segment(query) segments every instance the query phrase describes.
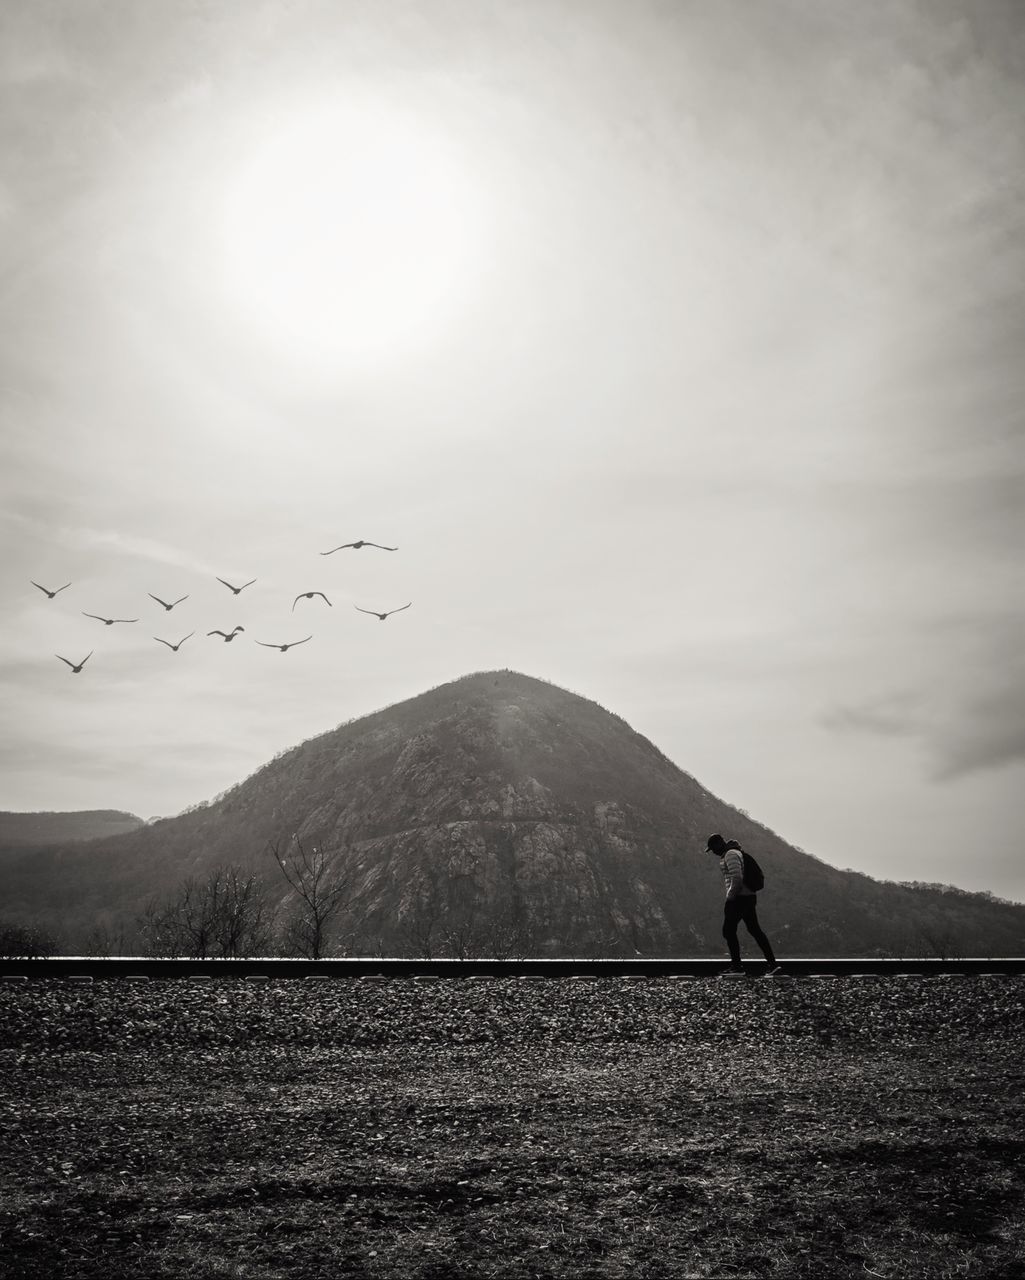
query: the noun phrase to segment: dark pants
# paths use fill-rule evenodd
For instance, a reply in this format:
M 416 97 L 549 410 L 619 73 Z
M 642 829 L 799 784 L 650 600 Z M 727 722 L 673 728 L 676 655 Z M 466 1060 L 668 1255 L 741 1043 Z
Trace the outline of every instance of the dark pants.
M 741 962 L 740 947 L 737 934 L 739 923 L 743 921 L 749 933 L 761 949 L 769 965 L 775 965 L 775 957 L 769 940 L 759 925 L 756 912 L 756 895 L 748 895 L 726 900 L 722 933 L 729 949 L 732 965 L 739 967 Z

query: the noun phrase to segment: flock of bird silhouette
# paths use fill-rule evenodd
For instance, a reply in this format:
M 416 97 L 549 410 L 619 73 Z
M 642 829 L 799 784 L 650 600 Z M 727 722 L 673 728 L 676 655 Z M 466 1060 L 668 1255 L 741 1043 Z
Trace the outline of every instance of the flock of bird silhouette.
M 325 556 L 346 549 L 360 550 L 365 547 L 373 547 L 386 551 L 397 551 L 398 547 L 391 547 L 364 540 L 357 540 L 318 554 Z M 101 622 L 106 626 L 138 623 L 140 618 L 109 618 L 82 610 L 83 615 Z M 329 608 L 334 606 L 323 591 L 311 590 L 297 594 L 292 605 L 292 613 L 301 599 L 311 600 L 319 596 Z M 301 640 L 279 644 L 255 640 L 256 645 L 277 649 L 283 653 L 312 639 L 312 634 Z M 365 609 L 354 605 L 356 610 L 384 621 L 392 614 L 412 607 L 410 602 L 397 608 L 383 612 Z M 238 624 L 230 633 L 216 628 L 206 633 L 208 637 L 221 636 L 227 644 L 246 629 Z M 172 602 L 168 602 L 150 592 L 146 594 L 168 613 L 190 597 L 185 595 Z M 95 651 L 91 651 L 77 664 L 58 654 L 54 655 L 71 668 L 72 673 L 79 674 Z M 74 584 L 69 582 L 54 591 L 30 579 L 31 584 L 41 591 L 51 600 Z M 255 583 L 257 578 L 237 586 L 217 576 L 216 580 L 226 587 L 237 597 L 241 592 Z M 186 640 L 196 634 L 194 630 L 176 643 L 154 636 L 153 639 L 177 653 Z

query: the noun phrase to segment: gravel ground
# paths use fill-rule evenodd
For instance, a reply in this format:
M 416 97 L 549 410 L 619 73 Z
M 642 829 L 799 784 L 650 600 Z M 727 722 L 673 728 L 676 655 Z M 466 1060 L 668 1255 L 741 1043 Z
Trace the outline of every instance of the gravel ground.
M 725 981 L 671 978 L 209 981 L 0 983 L 0 1275 L 36 1280 L 136 1277 L 500 1277 L 1025 1276 L 1025 977 L 974 976 Z

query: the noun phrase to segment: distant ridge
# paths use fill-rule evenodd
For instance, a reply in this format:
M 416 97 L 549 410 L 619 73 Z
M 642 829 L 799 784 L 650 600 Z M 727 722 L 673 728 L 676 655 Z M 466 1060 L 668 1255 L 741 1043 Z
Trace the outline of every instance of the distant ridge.
M 110 810 L 88 810 L 61 812 L 18 812 L 0 811 L 0 848 L 32 847 L 97 839 L 134 830 L 144 825 L 143 819 L 127 812 Z
M 335 852 L 349 884 L 349 914 L 336 939 L 336 951 L 394 954 L 418 947 L 471 946 L 477 954 L 513 933 L 537 955 L 720 956 L 722 883 L 717 864 L 703 851 L 708 833 L 723 830 L 757 853 L 768 877 L 759 910 L 780 956 L 1025 955 L 1025 907 L 962 891 L 893 884 L 833 868 L 714 796 L 621 718 L 586 698 L 516 671 L 471 674 L 339 726 L 286 751 L 210 803 L 89 844 L 39 850 L 4 865 L 5 887 L 15 910 L 60 932 L 68 950 L 99 920 L 131 928 L 147 900 L 232 862 L 262 871 L 280 900 L 285 892 L 267 848 L 299 837 Z

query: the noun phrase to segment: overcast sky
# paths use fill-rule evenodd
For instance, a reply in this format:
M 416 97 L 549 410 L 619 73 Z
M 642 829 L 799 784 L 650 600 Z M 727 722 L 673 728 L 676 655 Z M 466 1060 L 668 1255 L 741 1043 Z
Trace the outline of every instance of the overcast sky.
M 744 0 L 669 3 L 653 0 L 246 0 L 166 5 L 124 0 L 6 0 L 0 11 L 0 428 L 2 432 L 2 809 L 120 808 L 151 818 L 212 797 L 300 740 L 474 670 L 510 667 L 572 689 L 618 713 L 709 789 L 827 862 L 885 878 L 942 881 L 1025 901 L 1025 634 L 1025 396 L 1025 14 L 1016 0 Z M 400 548 L 318 553 L 360 538 Z M 389 609 L 413 606 L 383 623 L 354 609 Z M 167 614 L 146 595 L 189 599 Z M 236 599 L 215 576 L 252 584 Z M 49 601 L 29 583 L 71 587 Z M 140 620 L 109 627 L 82 612 Z M 206 631 L 245 627 L 229 645 Z

